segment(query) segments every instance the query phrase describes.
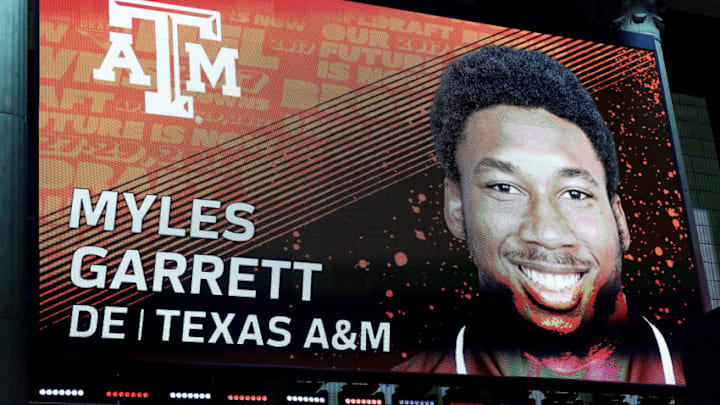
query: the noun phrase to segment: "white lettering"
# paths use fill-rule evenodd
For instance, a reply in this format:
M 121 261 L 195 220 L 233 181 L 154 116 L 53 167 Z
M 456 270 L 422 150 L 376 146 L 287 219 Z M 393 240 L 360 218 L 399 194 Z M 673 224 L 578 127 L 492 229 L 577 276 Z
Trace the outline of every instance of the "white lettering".
M 228 283 L 228 296 L 239 297 L 256 298 L 256 290 L 244 289 L 238 288 L 238 282 L 254 282 L 255 277 L 254 273 L 240 273 L 240 266 L 249 267 L 258 267 L 258 259 L 234 257 L 230 259 L 230 271 Z
M 83 260 L 86 256 L 91 255 L 103 258 L 107 255 L 108 251 L 104 248 L 92 246 L 86 246 L 78 249 L 74 252 L 71 264 L 71 280 L 74 285 L 81 288 L 104 288 L 107 269 L 107 267 L 103 265 L 91 265 L 89 271 L 96 274 L 95 279 L 87 279 L 82 276 L 82 270 Z
M 131 34 L 127 34 L 116 32 L 110 32 L 109 36 L 111 44 L 99 69 L 93 69 L 93 79 L 97 80 L 114 82 L 116 79 L 114 68 L 121 68 L 130 70 L 129 81 L 131 84 L 148 86 L 151 84 L 151 77 L 145 73 L 142 69 L 131 45 L 133 40 Z
M 236 344 L 244 344 L 245 341 L 249 340 L 253 340 L 258 346 L 262 346 L 263 342 L 259 324 L 257 316 L 253 314 L 247 316 L 238 340 Z
M 310 328 L 305 341 L 303 345 L 304 348 L 309 348 L 313 344 L 320 344 L 323 349 L 328 349 L 329 345 L 324 327 L 322 320 L 318 318 L 313 318 Z
M 171 252 L 161 252 L 156 253 L 153 286 L 153 292 L 161 292 L 163 288 L 163 281 L 166 277 L 170 282 L 174 293 L 184 293 L 184 289 L 179 278 L 185 271 L 187 267 L 187 263 L 184 256 L 180 254 Z M 175 269 L 168 269 L 165 264 L 169 261 L 175 262 Z
M 72 310 L 70 331 L 68 336 L 72 337 L 85 338 L 93 335 L 97 329 L 98 311 L 94 307 L 86 305 L 73 305 Z M 87 329 L 83 330 L 79 330 L 79 321 L 82 313 L 89 315 L 89 321 Z
M 104 227 L 104 231 L 113 231 L 115 224 L 116 209 L 118 192 L 112 191 L 102 191 L 98 199 L 97 206 L 93 208 L 89 190 L 74 188 L 73 193 L 69 226 L 71 228 L 79 228 L 79 223 L 81 210 L 85 212 L 86 224 L 89 226 L 96 226 L 102 213 L 105 212 Z
M 223 260 L 217 256 L 197 254 L 193 256 L 193 265 L 191 287 L 191 294 L 200 294 L 201 284 L 204 279 L 212 295 L 222 295 L 217 279 L 222 276 L 224 268 Z M 213 271 L 204 271 L 203 269 L 205 264 L 211 265 Z
M 217 219 L 214 215 L 203 215 L 203 208 L 210 208 L 217 209 L 221 207 L 221 202 L 213 200 L 194 199 L 192 203 L 191 222 L 190 237 L 208 239 L 218 239 L 218 231 L 209 231 L 200 229 L 200 225 L 203 223 L 208 223 L 212 224 L 216 223 Z
M 159 221 L 159 227 L 158 234 L 165 236 L 170 236 L 185 237 L 185 230 L 178 228 L 172 228 L 169 223 L 170 219 L 170 214 L 172 201 L 170 196 L 162 196 L 161 199 L 161 209 Z
M 130 283 L 135 284 L 138 291 L 146 291 L 147 287 L 144 272 L 142 266 L 141 259 L 139 251 L 130 249 L 125 252 L 111 283 L 109 289 L 119 289 L 123 283 Z M 132 266 L 132 273 L 128 275 L 128 269 Z
M 180 315 L 180 310 L 156 309 L 156 315 L 163 317 L 163 324 L 162 341 L 169 342 L 172 318 Z
M 124 324 L 124 319 L 114 319 L 113 316 L 115 314 L 126 314 L 128 310 L 126 307 L 120 307 L 106 306 L 103 311 L 104 313 L 101 337 L 104 339 L 118 339 L 116 340 L 124 339 L 124 332 L 111 332 L 111 327 L 116 326 L 122 327 Z
M 270 319 L 269 326 L 270 332 L 282 336 L 281 340 L 270 339 L 266 342 L 269 346 L 274 347 L 285 347 L 289 345 L 291 341 L 291 336 L 290 332 L 286 329 L 280 327 L 279 324 L 289 325 L 291 321 L 290 317 L 282 316 L 275 316 Z
M 225 217 L 228 222 L 243 227 L 244 231 L 241 233 L 233 232 L 229 230 L 225 230 L 222 235 L 225 239 L 236 242 L 242 242 L 251 239 L 254 235 L 255 228 L 252 222 L 244 218 L 236 216 L 236 213 L 240 211 L 250 214 L 254 213 L 254 206 L 244 203 L 231 203 L 226 209 Z
M 232 344 L 233 340 L 229 331 L 229 326 L 235 316 L 235 313 L 230 313 L 223 319 L 221 319 L 219 314 L 215 312 L 211 312 L 211 317 L 215 325 L 215 329 L 208 342 L 212 344 L 217 342 L 221 335 L 226 344 Z
M 373 331 L 371 322 L 365 321 L 361 321 L 361 333 L 360 350 L 366 350 L 368 339 L 370 342 L 370 346 L 374 349 L 378 349 L 382 338 L 382 352 L 390 352 L 390 324 L 387 322 L 381 322 L 378 326 L 377 333 Z
M 143 220 L 157 197 L 151 194 L 146 195 L 142 202 L 141 206 L 138 208 L 134 195 L 126 192 L 127 193 L 123 193 L 128 209 L 132 218 L 132 222 L 131 233 L 141 233 Z
M 178 26 L 189 26 L 198 28 L 199 39 L 222 41 L 221 14 L 215 11 L 144 0 L 108 0 L 109 26 L 127 29 L 133 29 L 133 20 L 140 19 L 154 22 L 156 61 L 156 91 L 145 91 L 145 113 L 184 118 L 194 118 L 194 101 L 192 97 L 181 94 Z M 222 95 L 240 97 L 241 92 L 237 84 L 235 63 L 238 58 L 238 50 L 229 48 L 220 48 L 214 62 L 210 61 L 204 49 L 199 44 L 185 43 L 185 49 L 189 56 L 190 78 L 187 82 L 187 90 L 205 92 L 205 85 L 200 81 L 203 70 L 214 88 L 224 72 L 225 83 L 222 87 Z M 115 81 L 115 67 L 130 70 L 130 84 L 151 85 L 151 79 L 142 69 L 132 47 L 132 34 L 118 32 L 110 32 L 110 46 L 100 67 L 92 71 L 94 80 Z
M 182 342 L 197 343 L 203 343 L 204 341 L 203 337 L 199 336 L 193 336 L 189 333 L 194 330 L 202 330 L 203 325 L 199 323 L 193 323 L 193 319 L 196 318 L 204 319 L 206 317 L 206 313 L 203 311 L 185 311 L 184 314 L 183 321 Z
M 222 73 L 225 72 L 225 83 L 222 87 L 222 94 L 226 96 L 241 97 L 241 89 L 237 85 L 235 63 L 238 58 L 238 51 L 235 49 L 225 48 L 221 48 L 217 55 L 215 62 L 210 61 L 205 51 L 200 44 L 192 43 L 185 43 L 185 49 L 188 54 L 190 78 L 186 83 L 187 90 L 205 93 L 205 85 L 201 80 L 201 70 L 204 71 L 212 86 L 215 87 Z

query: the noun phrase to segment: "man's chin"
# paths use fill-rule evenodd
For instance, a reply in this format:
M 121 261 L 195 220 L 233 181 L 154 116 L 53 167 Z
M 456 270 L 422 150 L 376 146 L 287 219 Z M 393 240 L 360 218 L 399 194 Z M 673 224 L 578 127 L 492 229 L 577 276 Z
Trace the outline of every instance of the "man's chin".
M 547 308 L 532 300 L 532 298 L 527 295 L 515 301 L 516 309 L 527 321 L 543 330 L 563 335 L 575 332 L 581 325 L 583 321 L 582 294 L 571 308 L 561 309 Z
M 546 312 L 537 312 L 533 311 L 525 314 L 526 319 L 535 325 L 542 329 L 559 334 L 569 334 L 575 332 L 580 326 L 582 322 L 582 317 L 563 314 L 554 314 Z
M 585 294 L 582 288 L 582 278 L 573 286 L 566 291 L 553 291 L 545 289 L 529 281 L 514 291 L 514 303 L 517 311 L 525 320 L 542 329 L 557 334 L 568 334 L 576 331 L 582 325 L 585 306 L 582 301 Z M 554 299 L 557 295 L 562 299 Z

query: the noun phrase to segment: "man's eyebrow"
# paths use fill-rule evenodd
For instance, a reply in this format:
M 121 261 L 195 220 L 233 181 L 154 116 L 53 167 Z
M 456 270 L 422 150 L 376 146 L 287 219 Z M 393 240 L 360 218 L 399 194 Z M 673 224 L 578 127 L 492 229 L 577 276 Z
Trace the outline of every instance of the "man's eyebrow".
M 473 175 L 477 176 L 485 171 L 494 169 L 508 174 L 512 174 L 516 173 L 518 169 L 516 165 L 510 162 L 490 157 L 487 157 L 480 160 L 475 166 L 473 171 Z
M 599 183 L 586 169 L 573 167 L 568 167 L 558 170 L 560 177 L 567 178 L 580 178 L 585 180 L 589 182 L 594 186 L 599 187 Z

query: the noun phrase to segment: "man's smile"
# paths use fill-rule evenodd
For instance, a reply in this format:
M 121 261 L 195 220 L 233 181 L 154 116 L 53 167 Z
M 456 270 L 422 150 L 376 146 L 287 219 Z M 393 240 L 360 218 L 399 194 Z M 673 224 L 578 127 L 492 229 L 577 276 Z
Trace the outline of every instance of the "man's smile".
M 571 310 L 577 306 L 582 297 L 581 287 L 588 270 L 556 265 L 551 263 L 524 263 L 515 265 L 520 274 L 518 278 L 524 289 L 534 303 L 546 310 L 565 312 Z

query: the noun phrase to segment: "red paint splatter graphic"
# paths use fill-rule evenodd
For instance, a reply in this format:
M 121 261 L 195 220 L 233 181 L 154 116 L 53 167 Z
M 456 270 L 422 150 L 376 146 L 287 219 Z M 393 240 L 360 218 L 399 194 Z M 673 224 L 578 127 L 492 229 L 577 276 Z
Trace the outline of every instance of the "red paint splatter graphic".
M 404 266 L 408 263 L 408 259 L 407 255 L 403 252 L 396 252 L 394 256 L 394 260 L 396 265 L 399 267 L 403 267 Z

